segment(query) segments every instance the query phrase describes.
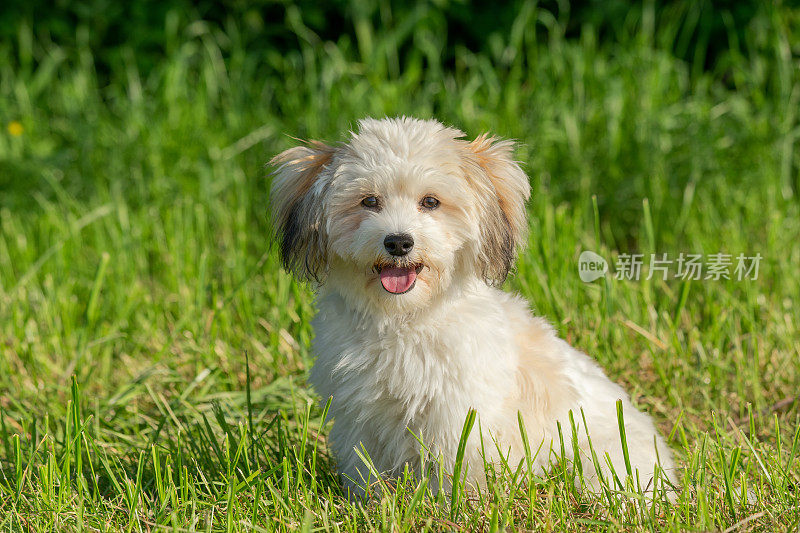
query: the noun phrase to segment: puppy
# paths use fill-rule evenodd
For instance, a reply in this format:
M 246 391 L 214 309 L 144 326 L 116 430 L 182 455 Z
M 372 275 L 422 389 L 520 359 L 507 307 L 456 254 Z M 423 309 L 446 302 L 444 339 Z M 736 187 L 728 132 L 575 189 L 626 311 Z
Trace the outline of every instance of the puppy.
M 285 151 L 272 160 L 271 210 L 284 268 L 315 283 L 318 309 L 313 346 L 316 359 L 309 379 L 325 402 L 332 397 L 330 443 L 346 486 L 363 495 L 365 480 L 401 474 L 406 465 L 422 475 L 425 454 L 443 461 L 444 470 L 452 473 L 466 416 L 474 408 L 481 431 L 471 431 L 464 454 L 468 481 L 477 486 L 485 485 L 485 465 L 507 460 L 514 469 L 525 457 L 525 444 L 534 452 L 533 468 L 547 468 L 564 447 L 569 462 L 578 456 L 587 486 L 597 491 L 603 479 L 625 479 L 629 464 L 636 483 L 651 490 L 660 470 L 669 478 L 674 467 L 671 452 L 647 415 L 634 409 L 625 391 L 611 381 L 591 358 L 568 345 L 543 318 L 533 317 L 524 299 L 499 290 L 514 262 L 516 250 L 526 241 L 526 202 L 530 193 L 529 179 L 512 157 L 513 143 L 483 135 L 469 143 L 462 132 L 432 120 L 402 119 L 364 119 L 345 144 L 329 145 L 314 141 Z M 618 399 L 622 405 L 629 458 L 626 464 L 617 416 Z M 518 412 L 525 424 L 529 443 L 522 443 Z M 364 451 L 371 460 L 374 471 L 363 462 Z

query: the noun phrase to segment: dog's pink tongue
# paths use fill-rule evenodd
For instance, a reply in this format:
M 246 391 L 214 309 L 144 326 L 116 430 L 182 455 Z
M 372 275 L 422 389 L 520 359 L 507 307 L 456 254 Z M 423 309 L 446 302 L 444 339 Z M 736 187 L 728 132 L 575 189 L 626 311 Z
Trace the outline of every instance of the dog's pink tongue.
M 392 293 L 398 294 L 409 290 L 416 278 L 416 272 L 414 268 L 386 267 L 381 270 L 380 275 L 381 282 L 385 290 Z

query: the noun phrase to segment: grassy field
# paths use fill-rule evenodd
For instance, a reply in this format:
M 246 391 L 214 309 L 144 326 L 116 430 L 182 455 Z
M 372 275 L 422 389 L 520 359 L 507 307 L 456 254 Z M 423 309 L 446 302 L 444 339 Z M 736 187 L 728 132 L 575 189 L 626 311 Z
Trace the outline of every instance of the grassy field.
M 525 3 L 510 31 L 493 34 L 482 54 L 458 47 L 453 61 L 442 61 L 442 21 L 423 7 L 379 25 L 357 20 L 356 40 L 323 41 L 304 25 L 300 11 L 287 9 L 287 25 L 298 41 L 296 51 L 250 55 L 236 29 L 168 16 L 164 57 L 147 72 L 138 67 L 132 50 L 123 47 L 111 70 L 100 75 L 79 28 L 75 48 L 56 45 L 22 24 L 14 42 L 0 42 L 0 525 L 3 530 L 395 530 L 796 530 L 800 525 L 800 434 L 796 396 L 800 387 L 800 119 L 800 11 L 784 7 L 764 8 L 744 30 L 745 40 L 732 39 L 713 69 L 678 60 L 665 45 L 680 38 L 668 17 L 657 25 L 647 8 L 626 34 L 605 40 L 588 24 L 576 38 L 565 38 L 563 23 L 548 12 Z M 268 237 L 266 160 L 301 137 L 340 140 L 359 117 L 400 114 L 438 118 L 476 135 L 486 130 L 521 141 L 518 156 L 531 178 L 530 239 L 506 288 L 520 293 L 572 343 L 594 356 L 655 420 L 677 454 L 683 486 L 674 503 L 659 501 L 647 509 L 577 491 L 565 473 L 504 475 L 482 493 L 430 496 L 424 483 L 404 479 L 364 504 L 349 502 L 338 487 L 316 398 L 305 385 L 314 305 L 311 289 L 282 272 Z M 583 284 L 576 268 L 581 250 L 595 250 L 614 264 L 621 253 L 763 255 L 757 280 L 613 279 Z

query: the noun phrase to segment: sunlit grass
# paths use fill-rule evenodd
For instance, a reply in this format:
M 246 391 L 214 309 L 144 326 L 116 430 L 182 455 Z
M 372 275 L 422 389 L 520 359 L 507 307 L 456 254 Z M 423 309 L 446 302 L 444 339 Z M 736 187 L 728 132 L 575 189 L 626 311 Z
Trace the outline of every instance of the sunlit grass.
M 639 27 L 625 40 L 600 44 L 591 26 L 576 41 L 563 38 L 563 27 L 545 11 L 530 7 L 521 11 L 514 31 L 484 54 L 458 49 L 453 66 L 441 64 L 439 22 L 427 9 L 413 14 L 417 32 L 400 31 L 408 21 L 395 19 L 392 32 L 364 25 L 359 42 L 322 43 L 292 13 L 288 20 L 299 41 L 295 53 L 254 56 L 207 23 L 171 24 L 170 51 L 152 72 L 139 72 L 135 62 L 120 59 L 108 83 L 99 83 L 89 49 L 62 49 L 20 29 L 20 42 L 0 44 L 0 385 L 0 526 L 10 530 L 96 529 L 331 530 L 570 529 L 707 530 L 733 527 L 792 530 L 799 525 L 800 438 L 796 394 L 800 388 L 797 266 L 799 262 L 798 40 L 773 12 L 762 13 L 749 30 L 754 45 L 749 54 L 729 54 L 729 73 L 701 72 L 663 50 L 672 28 Z M 647 507 L 622 504 L 614 486 L 598 497 L 578 490 L 566 468 L 544 474 L 504 464 L 486 491 L 434 495 L 433 481 L 404 478 L 382 486 L 365 506 L 348 500 L 340 489 L 326 445 L 322 411 L 305 385 L 314 302 L 310 290 L 282 272 L 268 241 L 266 160 L 295 142 L 289 136 L 340 140 L 360 117 L 400 114 L 439 118 L 475 136 L 485 130 L 521 141 L 518 155 L 532 179 L 530 241 L 506 287 L 519 292 L 573 344 L 593 355 L 656 421 L 683 466 L 676 500 Z M 757 281 L 614 280 L 583 284 L 576 273 L 580 251 L 593 250 L 613 262 L 621 253 L 761 253 L 764 258 Z

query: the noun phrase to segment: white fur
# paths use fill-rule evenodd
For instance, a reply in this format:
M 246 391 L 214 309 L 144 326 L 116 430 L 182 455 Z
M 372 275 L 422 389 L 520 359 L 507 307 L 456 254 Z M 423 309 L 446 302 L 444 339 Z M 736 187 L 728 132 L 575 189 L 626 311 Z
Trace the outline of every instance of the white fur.
M 528 178 L 511 157 L 512 144 L 483 137 L 469 143 L 460 139 L 464 134 L 435 122 L 403 118 L 361 121 L 347 143 L 334 147 L 318 143 L 291 149 L 276 157 L 271 202 L 285 265 L 302 277 L 316 279 L 318 313 L 314 321 L 316 361 L 309 379 L 325 402 L 332 397 L 330 442 L 342 474 L 359 485 L 369 474 L 357 451 L 363 447 L 380 473 L 390 476 L 401 472 L 406 464 L 421 474 L 420 440 L 452 472 L 463 424 L 469 409 L 476 409 L 488 460 L 497 463 L 501 452 L 515 468 L 525 455 L 518 425 L 518 412 L 523 416 L 537 468 L 547 468 L 560 448 L 556 422 L 561 422 L 568 458 L 572 457 L 569 411 L 577 424 L 579 452 L 589 487 L 598 488 L 586 433 L 606 474 L 606 454 L 621 479 L 626 470 L 619 434 L 615 402 L 622 401 L 630 459 L 643 488 L 651 484 L 657 462 L 673 480 L 671 452 L 647 415 L 633 408 L 627 393 L 607 378 L 596 362 L 558 338 L 546 320 L 532 316 L 524 299 L 496 289 L 510 267 L 515 249 L 525 241 L 525 202 L 529 194 Z M 412 290 L 401 296 L 384 291 L 374 267 L 395 262 L 382 246 L 386 234 L 409 232 L 416 242 L 405 262 L 424 265 Z M 485 484 L 478 427 L 471 434 L 465 456 L 472 484 Z M 381 210 L 368 210 L 360 204 L 367 195 L 381 198 Z M 419 201 L 429 194 L 442 201 L 434 210 L 422 208 Z

